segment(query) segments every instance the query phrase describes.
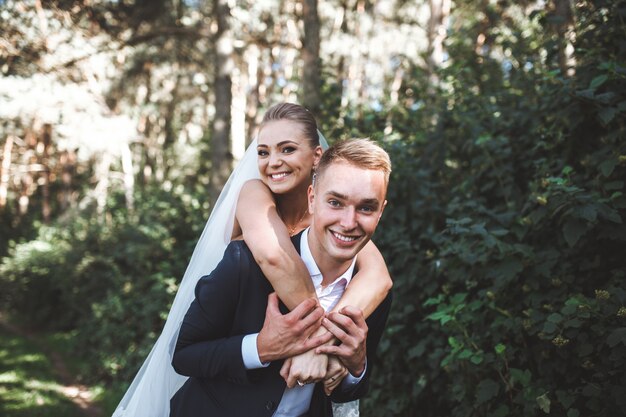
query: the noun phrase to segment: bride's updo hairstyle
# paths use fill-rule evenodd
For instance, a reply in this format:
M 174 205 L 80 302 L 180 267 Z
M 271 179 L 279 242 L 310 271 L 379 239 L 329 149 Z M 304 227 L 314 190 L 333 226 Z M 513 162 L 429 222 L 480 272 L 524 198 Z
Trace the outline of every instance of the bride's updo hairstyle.
M 273 121 L 288 120 L 297 123 L 305 137 L 309 140 L 310 144 L 313 149 L 320 145 L 316 120 L 311 113 L 305 107 L 291 103 L 281 103 L 273 106 L 266 111 L 259 129 L 260 132 L 264 125 Z

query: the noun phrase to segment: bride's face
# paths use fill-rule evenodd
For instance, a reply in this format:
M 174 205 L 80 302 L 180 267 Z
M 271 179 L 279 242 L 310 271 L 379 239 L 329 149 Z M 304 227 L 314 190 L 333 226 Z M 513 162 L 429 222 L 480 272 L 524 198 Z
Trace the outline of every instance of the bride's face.
M 318 162 L 322 152 L 321 147 L 312 148 L 309 140 L 304 136 L 298 123 L 287 120 L 278 120 L 266 123 L 259 132 L 257 141 L 258 165 L 261 179 L 270 189 L 273 193 L 280 194 L 287 193 L 302 187 L 307 187 L 311 182 L 312 169 Z

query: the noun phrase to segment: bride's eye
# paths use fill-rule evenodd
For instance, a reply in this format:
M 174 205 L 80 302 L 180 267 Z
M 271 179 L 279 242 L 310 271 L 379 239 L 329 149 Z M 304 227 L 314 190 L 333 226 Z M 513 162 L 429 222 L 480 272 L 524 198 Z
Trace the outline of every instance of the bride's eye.
M 260 157 L 267 156 L 268 154 L 269 153 L 265 150 L 260 149 L 257 151 L 257 155 Z
M 283 154 L 284 153 L 291 153 L 295 151 L 296 149 L 295 147 L 291 146 L 287 146 L 282 149 Z

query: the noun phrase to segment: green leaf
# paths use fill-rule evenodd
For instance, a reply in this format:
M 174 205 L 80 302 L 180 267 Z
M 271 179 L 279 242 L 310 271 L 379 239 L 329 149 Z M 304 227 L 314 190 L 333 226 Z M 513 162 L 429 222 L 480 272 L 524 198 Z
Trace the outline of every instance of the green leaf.
M 484 358 L 483 357 L 482 355 L 477 353 L 470 358 L 470 362 L 476 365 L 478 365 L 482 363 Z
M 584 396 L 591 397 L 596 397 L 600 396 L 601 392 L 601 388 L 594 384 L 588 384 L 583 388 L 582 393 Z
M 614 190 L 622 190 L 624 187 L 624 181 L 612 181 L 603 184 L 604 189 L 609 191 Z
M 547 414 L 550 413 L 550 409 L 551 403 L 550 399 L 548 397 L 547 393 L 544 393 L 544 394 L 536 398 L 537 403 L 539 407 L 543 412 Z
M 598 115 L 602 124 L 606 126 L 607 125 L 613 120 L 615 116 L 618 112 L 616 108 L 610 107 L 603 107 L 598 113 Z
M 581 237 L 586 233 L 587 229 L 585 224 L 578 220 L 568 220 L 563 227 L 563 231 L 564 237 L 569 246 L 574 247 Z
M 425 349 L 425 344 L 423 343 L 419 343 L 419 344 L 413 347 L 407 352 L 407 356 L 409 359 L 413 359 L 419 357 L 424 353 Z
M 589 88 L 594 89 L 598 88 L 608 80 L 608 75 L 604 74 L 597 76 L 590 82 Z
M 575 401 L 575 397 L 571 394 L 569 392 L 562 390 L 557 390 L 556 393 L 557 398 L 559 402 L 563 405 L 565 409 L 568 409 Z
M 458 357 L 460 358 L 458 359 L 467 359 L 473 356 L 473 352 L 471 350 L 467 349 L 463 349 L 460 353 Z
M 580 358 L 581 357 L 587 356 L 593 353 L 594 351 L 594 346 L 589 343 L 585 343 L 580 346 L 578 354 Z
M 510 414 L 508 406 L 501 404 L 496 410 L 489 414 L 489 417 L 506 417 Z
M 580 328 L 582 324 L 583 323 L 579 320 L 577 319 L 570 319 L 572 320 L 567 320 L 564 324 L 565 327 Z
M 551 334 L 555 332 L 557 330 L 557 326 L 555 323 L 551 322 L 546 322 L 543 327 L 543 332 L 547 334 Z
M 449 337 L 448 340 L 449 345 L 454 349 L 457 350 L 463 347 L 463 344 L 458 341 L 455 337 Z
M 476 389 L 476 399 L 478 404 L 482 404 L 491 399 L 497 396 L 499 391 L 499 384 L 491 379 L 486 379 L 481 381 L 478 385 Z
M 512 382 L 518 382 L 524 387 L 528 386 L 530 383 L 532 376 L 531 372 L 528 370 L 523 370 L 515 368 L 511 368 L 510 371 L 511 378 Z
M 613 331 L 608 337 L 607 340 L 607 344 L 611 347 L 613 347 L 621 343 L 626 346 L 626 327 L 621 327 L 623 328 L 618 328 Z
M 574 304 L 567 304 L 561 309 L 561 313 L 565 315 L 569 315 L 574 314 L 577 310 L 578 303 Z
M 427 316 L 427 319 L 438 321 L 439 321 L 441 325 L 443 325 L 448 322 L 454 319 L 455 318 L 448 313 L 444 311 L 438 311 Z
M 427 299 L 424 303 L 423 306 L 426 306 L 437 305 L 441 303 L 445 297 L 441 294 L 436 297 L 432 297 Z
M 598 165 L 598 168 L 602 174 L 606 177 L 609 177 L 613 172 L 615 168 L 618 164 L 618 162 L 617 158 L 610 158 L 605 160 Z
M 488 276 L 505 281 L 509 281 L 517 276 L 523 269 L 523 263 L 516 259 L 507 259 L 489 268 Z
M 504 353 L 506 349 L 506 346 L 500 343 L 496 345 L 494 349 L 497 354 L 500 355 Z
M 550 322 L 557 324 L 561 323 L 563 319 L 563 317 L 561 314 L 557 313 L 553 313 L 548 316 L 547 321 Z
M 597 208 L 592 205 L 583 205 L 585 206 L 576 207 L 572 212 L 575 216 L 589 221 L 594 222 L 597 218 Z

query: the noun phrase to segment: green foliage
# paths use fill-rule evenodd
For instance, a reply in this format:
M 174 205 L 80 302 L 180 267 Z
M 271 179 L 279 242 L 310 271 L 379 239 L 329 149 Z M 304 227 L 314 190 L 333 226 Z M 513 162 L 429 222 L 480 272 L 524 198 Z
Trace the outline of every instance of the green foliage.
M 387 144 L 395 164 L 388 197 L 389 205 L 375 239 L 382 249 L 395 278 L 393 313 L 380 352 L 376 386 L 364 406 L 373 415 L 476 416 L 613 416 L 626 414 L 626 299 L 624 249 L 626 245 L 626 199 L 623 194 L 626 177 L 626 79 L 615 30 L 623 27 L 617 6 L 605 5 L 583 10 L 579 16 L 584 28 L 602 27 L 602 41 L 591 46 L 591 29 L 579 39 L 577 75 L 569 79 L 535 61 L 531 71 L 497 69 L 507 77 L 474 78 L 480 71 L 467 70 L 463 61 L 451 64 L 441 77 L 452 80 L 452 88 L 440 93 L 446 112 L 440 112 L 431 127 L 425 126 L 419 109 L 401 119 L 404 140 Z M 517 48 L 517 60 L 528 52 Z M 383 121 L 387 115 L 376 115 L 374 120 Z
M 2 291 L 4 295 L 4 308 L 16 313 L 22 321 L 36 327 L 74 331 L 75 353 L 90 360 L 91 368 L 82 371 L 93 380 L 116 377 L 128 380 L 145 357 L 161 328 L 203 221 L 203 215 L 196 205 L 183 203 L 183 199 L 194 200 L 187 197 L 150 189 L 149 197 L 139 201 L 135 210 L 130 212 L 118 202 L 112 201 L 112 214 L 104 223 L 86 213 L 67 219 L 53 227 L 42 228 L 37 239 L 17 246 L 11 255 L 0 267 Z
M 57 376 L 47 357 L 41 353 L 40 347 L 27 338 L 15 335 L 7 331 L 4 327 L 0 327 L 0 414 L 5 417 L 42 417 L 55 416 L 78 417 L 84 415 L 78 406 L 72 402 L 63 392 L 64 387 L 57 382 Z

